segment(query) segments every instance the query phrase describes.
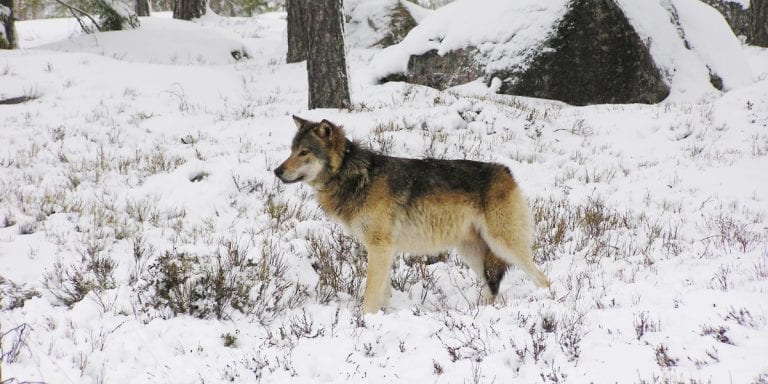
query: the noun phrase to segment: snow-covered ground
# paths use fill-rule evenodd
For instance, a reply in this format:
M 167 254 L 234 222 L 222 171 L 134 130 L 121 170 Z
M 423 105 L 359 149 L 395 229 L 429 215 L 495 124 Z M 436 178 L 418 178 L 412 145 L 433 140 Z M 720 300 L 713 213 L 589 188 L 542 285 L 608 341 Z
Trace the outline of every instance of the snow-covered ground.
M 744 48 L 756 81 L 698 104 L 568 106 L 555 102 L 490 94 L 481 83 L 444 91 L 398 83 L 370 86 L 361 74 L 376 50 L 355 48 L 349 52 L 354 110 L 306 110 L 306 74 L 303 64 L 285 64 L 285 22 L 282 13 L 247 19 L 207 18 L 195 25 L 161 18 L 143 20 L 147 30 L 56 42 L 73 34 L 71 20 L 20 22 L 18 29 L 23 49 L 0 54 L 0 99 L 24 96 L 35 100 L 0 108 L 0 379 L 54 383 L 341 383 L 537 383 L 768 383 L 768 49 Z M 508 165 L 524 188 L 538 219 L 536 257 L 554 283 L 550 291 L 537 290 L 521 271 L 511 270 L 501 286 L 502 298 L 493 306 L 477 305 L 480 290 L 471 272 L 452 254 L 443 262 L 426 264 L 420 256 L 398 258 L 393 275 L 395 290 L 387 312 L 361 316 L 359 310 L 362 263 L 357 246 L 318 210 L 307 187 L 280 184 L 271 171 L 287 154 L 294 128 L 290 114 L 342 123 L 351 137 L 398 156 L 486 159 Z M 251 58 L 236 63 L 222 42 L 242 42 Z M 185 45 L 199 27 L 220 30 L 214 38 Z

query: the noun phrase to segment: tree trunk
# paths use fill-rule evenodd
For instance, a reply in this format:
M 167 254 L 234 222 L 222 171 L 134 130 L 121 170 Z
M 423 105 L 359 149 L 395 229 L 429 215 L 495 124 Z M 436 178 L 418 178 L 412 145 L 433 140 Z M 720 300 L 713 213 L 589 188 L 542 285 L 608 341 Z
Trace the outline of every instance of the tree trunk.
M 764 47 L 768 47 L 768 0 L 751 0 L 750 5 L 750 33 L 747 40 L 748 43 Z
M 308 104 L 309 109 L 322 108 L 350 108 L 351 104 L 349 92 L 346 61 L 345 56 L 344 29 L 342 7 L 342 0 L 302 0 L 303 4 L 306 4 L 308 32 L 307 66 L 309 91 Z
M 174 0 L 173 5 L 173 18 L 177 19 L 190 20 L 200 17 L 206 13 L 206 0 Z
M 13 13 L 14 5 L 13 0 L 0 0 L 0 49 L 13 49 L 17 48 L 17 39 L 14 22 L 14 11 Z
M 286 4 L 287 12 L 287 38 L 288 42 L 287 63 L 296 63 L 307 59 L 308 27 L 307 1 L 297 0 L 287 0 Z
M 150 9 L 151 9 L 149 0 L 136 0 L 136 4 L 135 9 L 136 15 L 141 17 L 150 16 Z

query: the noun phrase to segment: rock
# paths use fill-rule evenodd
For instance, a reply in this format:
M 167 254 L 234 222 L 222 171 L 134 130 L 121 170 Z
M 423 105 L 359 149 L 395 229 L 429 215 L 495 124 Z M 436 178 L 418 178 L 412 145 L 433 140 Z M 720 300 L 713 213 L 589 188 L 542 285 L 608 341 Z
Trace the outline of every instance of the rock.
M 751 73 L 738 41 L 717 12 L 695 0 L 517 0 L 513 2 L 502 0 L 459 0 L 435 11 L 421 21 L 402 42 L 383 50 L 370 63 L 370 78 L 372 82 L 404 81 L 443 89 L 479 79 L 489 85 L 495 78 L 500 80 L 499 93 L 560 100 L 575 105 L 606 103 L 657 103 L 671 96 L 676 100 L 699 100 L 717 92 L 715 88 L 728 90 L 752 82 Z M 678 10 L 684 13 L 678 18 Z
M 375 46 L 380 47 L 385 47 L 399 43 L 407 34 L 407 33 L 417 25 L 416 21 L 413 17 L 410 12 L 405 6 L 402 1 L 398 1 L 390 12 L 389 22 L 387 28 L 385 28 L 385 36 L 376 43 Z
M 416 84 L 425 85 L 440 89 L 444 89 L 452 86 L 469 82 L 483 76 L 483 73 L 473 58 L 477 54 L 476 50 L 470 49 L 458 49 L 449 52 L 442 56 L 438 55 L 437 50 L 431 50 L 424 54 L 411 56 L 408 63 L 408 72 L 407 81 Z
M 429 11 L 405 0 L 348 0 L 343 3 L 346 17 L 346 33 L 348 45 L 356 47 L 375 47 L 384 48 L 399 43 L 418 23 Z
M 546 48 L 541 51 L 524 70 L 518 70 L 494 72 L 489 75 L 503 80 L 499 93 L 561 100 L 574 105 L 583 105 L 599 103 L 657 103 L 665 99 L 669 93 L 669 88 L 665 83 L 649 52 L 622 12 L 612 0 L 577 0 L 572 3 L 570 10 L 561 21 L 556 31 L 546 44 Z

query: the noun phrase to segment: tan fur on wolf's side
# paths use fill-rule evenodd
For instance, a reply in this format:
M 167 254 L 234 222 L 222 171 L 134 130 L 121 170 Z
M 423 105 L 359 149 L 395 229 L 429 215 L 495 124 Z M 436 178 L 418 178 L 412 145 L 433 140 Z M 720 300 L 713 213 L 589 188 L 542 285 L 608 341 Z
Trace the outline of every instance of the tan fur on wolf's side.
M 387 305 L 391 292 L 390 272 L 395 254 L 401 252 L 428 254 L 455 248 L 483 283 L 483 296 L 489 303 L 494 300 L 505 273 L 511 263 L 521 269 L 540 287 L 548 287 L 550 282 L 534 263 L 532 255 L 533 229 L 529 208 L 508 168 L 500 164 L 461 160 L 409 159 L 385 156 L 366 149 L 346 138 L 343 129 L 326 120 L 316 123 L 293 116 L 298 130 L 293 140 L 290 155 L 274 172 L 285 183 L 302 181 L 314 187 L 318 201 L 323 210 L 366 246 L 368 253 L 368 266 L 363 308 L 364 313 L 376 312 Z

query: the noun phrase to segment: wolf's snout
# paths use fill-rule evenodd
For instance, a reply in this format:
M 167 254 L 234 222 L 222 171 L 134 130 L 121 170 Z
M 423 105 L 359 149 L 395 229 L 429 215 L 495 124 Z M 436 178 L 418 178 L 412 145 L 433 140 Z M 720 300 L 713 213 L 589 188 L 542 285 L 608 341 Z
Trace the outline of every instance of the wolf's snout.
M 283 176 L 284 170 L 282 166 L 283 165 L 281 165 L 274 170 L 274 174 L 280 179 L 283 180 Z

